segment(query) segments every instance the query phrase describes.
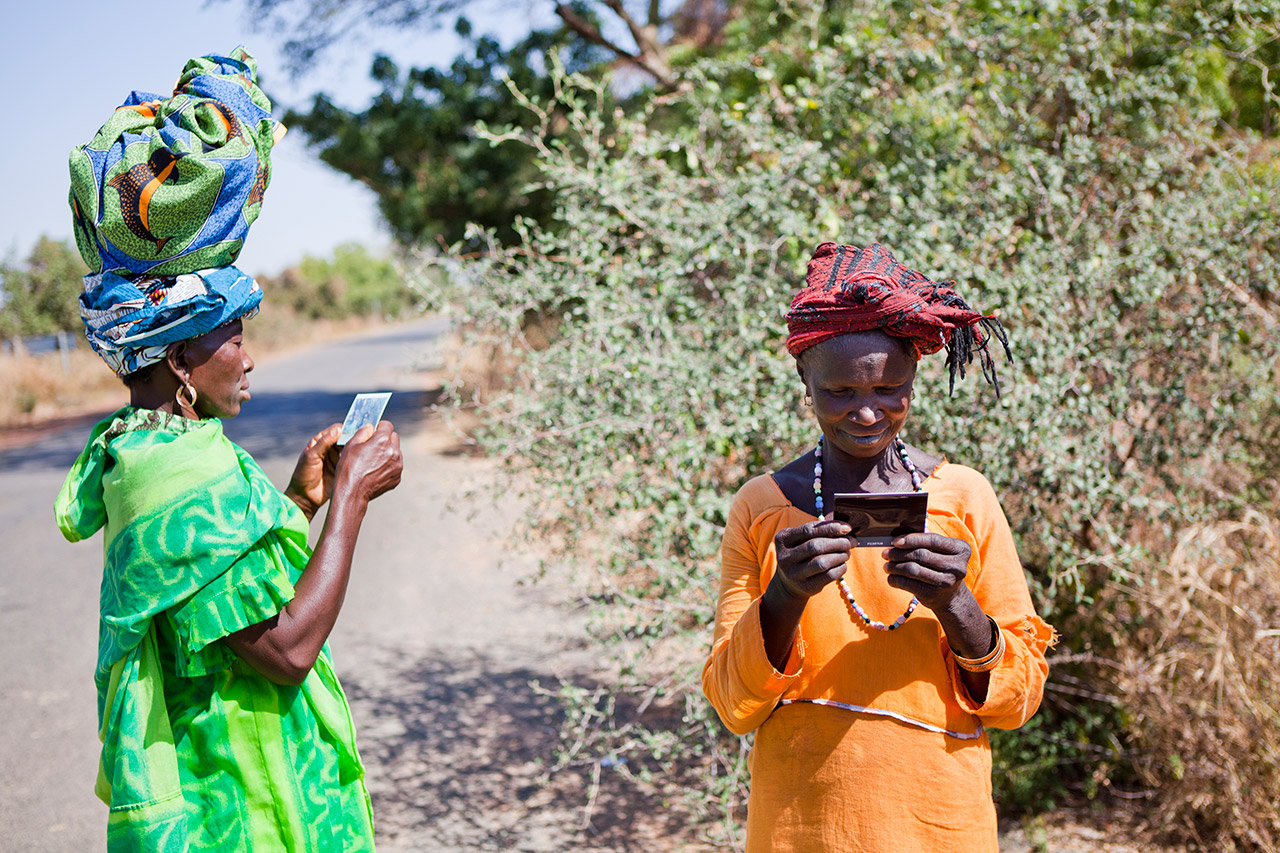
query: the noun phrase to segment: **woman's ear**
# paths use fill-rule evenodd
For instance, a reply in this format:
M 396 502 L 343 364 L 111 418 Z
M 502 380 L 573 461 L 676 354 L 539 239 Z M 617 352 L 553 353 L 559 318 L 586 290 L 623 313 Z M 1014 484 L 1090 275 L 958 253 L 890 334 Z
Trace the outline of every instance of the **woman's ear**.
M 166 351 L 165 358 L 165 365 L 174 376 L 179 385 L 185 385 L 190 376 L 190 367 L 187 355 L 187 341 L 184 340 L 171 344 Z
M 812 406 L 812 395 L 807 383 L 803 366 L 799 358 L 796 361 L 796 369 L 804 390 L 804 395 L 803 399 L 805 406 Z

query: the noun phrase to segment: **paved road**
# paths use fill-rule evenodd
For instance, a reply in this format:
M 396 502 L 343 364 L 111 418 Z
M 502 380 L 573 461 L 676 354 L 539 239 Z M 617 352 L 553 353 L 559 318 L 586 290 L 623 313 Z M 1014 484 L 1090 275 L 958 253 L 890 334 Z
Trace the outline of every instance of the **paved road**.
M 277 484 L 285 483 L 299 451 L 311 434 L 342 416 L 356 391 L 396 391 L 385 415 L 400 430 L 407 463 L 402 486 L 373 504 L 361 536 L 347 601 L 332 640 L 337 665 L 352 701 L 376 809 L 381 850 L 563 850 L 579 817 L 534 783 L 555 742 L 555 703 L 530 688 L 531 679 L 551 680 L 581 663 L 581 620 L 551 605 L 549 590 L 518 585 L 532 571 L 530 558 L 509 558 L 512 499 L 493 495 L 490 464 L 450 449 L 452 439 L 429 415 L 433 381 L 425 367 L 434 359 L 441 322 L 426 320 L 264 361 L 251 376 L 253 399 L 225 432 L 254 455 Z M 101 538 L 68 545 L 53 525 L 51 507 L 63 476 L 83 445 L 89 425 L 81 424 L 0 456 L 0 721 L 0 850 L 73 851 L 101 850 L 106 811 L 92 794 L 98 751 L 93 684 Z

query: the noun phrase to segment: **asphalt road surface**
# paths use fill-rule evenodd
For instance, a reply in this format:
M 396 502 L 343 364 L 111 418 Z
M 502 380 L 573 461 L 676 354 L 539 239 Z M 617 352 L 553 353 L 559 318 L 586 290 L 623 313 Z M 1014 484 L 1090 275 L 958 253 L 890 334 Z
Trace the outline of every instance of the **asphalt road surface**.
M 284 485 L 301 448 L 314 432 L 342 418 L 355 392 L 395 391 L 384 417 L 400 430 L 406 463 L 401 487 L 373 502 L 362 531 L 345 605 L 330 643 L 352 705 L 375 808 L 376 833 L 382 851 L 644 849 L 647 845 L 617 819 L 622 812 L 647 811 L 649 805 L 607 788 L 594 802 L 611 806 L 602 827 L 583 828 L 583 774 L 560 773 L 550 786 L 539 781 L 557 743 L 555 702 L 531 686 L 590 670 L 580 618 L 556 603 L 567 596 L 544 585 L 524 586 L 534 563 L 510 538 L 515 502 L 495 492 L 491 463 L 467 455 L 430 410 L 436 383 L 430 369 L 443 323 L 424 320 L 262 361 L 251 376 L 253 398 L 225 428 L 230 437 L 254 455 L 277 484 Z M 53 523 L 52 504 L 66 472 L 83 445 L 92 420 L 46 435 L 31 445 L 0 451 L 0 817 L 0 850 L 87 851 L 103 848 L 106 809 L 92 794 L 99 748 L 93 682 L 102 535 L 76 545 L 65 542 Z

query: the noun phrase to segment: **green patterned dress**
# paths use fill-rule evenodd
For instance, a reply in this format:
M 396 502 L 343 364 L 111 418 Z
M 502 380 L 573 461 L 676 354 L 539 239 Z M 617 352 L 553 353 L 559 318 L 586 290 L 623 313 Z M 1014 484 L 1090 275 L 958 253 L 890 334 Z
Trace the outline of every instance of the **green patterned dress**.
M 235 656 L 221 638 L 274 616 L 293 596 L 293 586 L 310 556 L 307 521 L 298 508 L 275 488 L 251 457 L 225 437 L 219 420 L 199 421 L 126 407 L 99 423 L 67 478 L 54 510 L 66 538 L 76 542 L 104 529 L 104 573 L 101 591 L 99 654 L 96 675 L 102 751 L 96 793 L 109 805 L 108 851 L 354 851 L 373 850 L 371 809 L 348 706 L 326 648 L 305 681 L 298 687 L 273 684 Z

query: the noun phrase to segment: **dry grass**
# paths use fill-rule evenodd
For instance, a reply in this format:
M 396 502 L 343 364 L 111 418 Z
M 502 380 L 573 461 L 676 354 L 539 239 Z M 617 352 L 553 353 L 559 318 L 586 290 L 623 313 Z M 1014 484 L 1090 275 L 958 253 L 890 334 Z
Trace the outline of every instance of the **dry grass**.
M 474 453 L 481 452 L 477 435 L 484 428 L 480 409 L 512 389 L 512 379 L 518 363 L 518 355 L 510 348 L 491 341 L 481 345 L 468 345 L 463 343 L 463 334 L 455 329 L 445 336 L 439 348 L 444 357 L 440 372 L 448 389 L 447 405 L 441 407 L 442 418 L 459 447 Z
M 1139 771 L 1157 792 L 1147 826 L 1165 839 L 1212 851 L 1280 851 L 1280 522 L 1251 510 L 1241 521 L 1204 523 L 1182 533 L 1168 562 L 1154 567 L 1145 584 L 1131 593 L 1130 625 L 1121 626 L 1121 687 L 1139 735 Z
M 0 426 L 8 427 L 26 425 L 64 414 L 122 405 L 128 401 L 128 394 L 120 381 L 99 357 L 86 348 L 77 348 L 67 353 L 66 363 L 58 353 L 34 356 L 23 354 L 0 354 Z

